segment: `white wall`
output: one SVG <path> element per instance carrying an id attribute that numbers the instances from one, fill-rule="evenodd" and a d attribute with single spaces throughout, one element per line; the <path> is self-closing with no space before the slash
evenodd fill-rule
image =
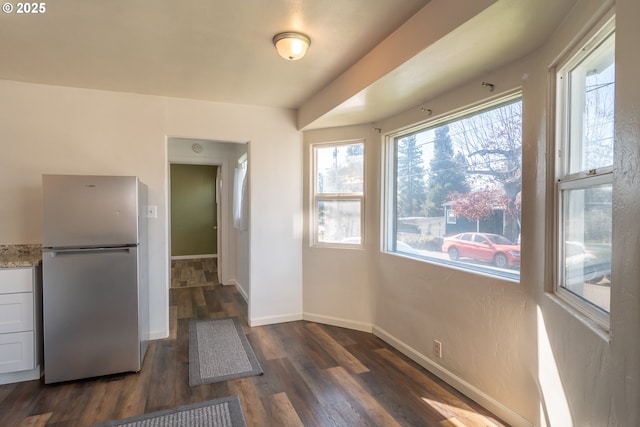
<path id="1" fill-rule="evenodd" d="M 371 296 L 371 285 L 375 272 L 372 258 L 377 251 L 379 244 L 377 223 L 378 211 L 375 200 L 378 192 L 377 178 L 379 166 L 379 135 L 370 125 L 328 129 L 305 132 L 304 151 L 305 172 L 303 180 L 305 190 L 304 195 L 305 229 L 303 243 L 304 270 L 304 319 L 372 332 L 373 308 Z M 310 179 L 311 173 L 311 144 L 343 141 L 347 140 L 363 140 L 365 145 L 365 227 L 363 231 L 365 249 L 333 249 L 311 246 L 310 212 L 312 207 L 311 192 L 313 184 Z"/>
<path id="2" fill-rule="evenodd" d="M 612 279 L 616 285 L 612 293 L 612 312 L 611 321 L 612 335 L 610 364 L 606 366 L 606 373 L 611 379 L 611 407 L 610 425 L 640 425 L 640 327 L 640 227 L 638 217 L 640 210 L 640 109 L 640 56 L 637 51 L 640 38 L 640 3 L 636 0 L 616 0 L 617 17 L 616 46 L 616 148 L 614 164 L 614 189 L 613 193 L 614 213 L 613 236 L 615 240 L 612 256 L 613 263 Z"/>
<path id="3" fill-rule="evenodd" d="M 158 205 L 158 218 L 149 221 L 151 324 L 153 337 L 162 337 L 168 335 L 168 280 L 169 264 L 167 200 L 168 180 L 167 136 L 222 141 L 249 141 L 252 149 L 250 173 L 255 182 L 251 187 L 252 208 L 261 214 L 250 220 L 252 241 L 250 270 L 251 298 L 249 317 L 251 323 L 265 323 L 302 316 L 301 234 L 301 133 L 296 130 L 294 112 L 287 110 L 222 104 L 92 90 L 0 81 L 0 235 L 0 244 L 41 243 L 41 173 L 138 175 L 149 188 L 149 204 Z"/>
<path id="4" fill-rule="evenodd" d="M 252 326 L 302 318 L 302 257 L 301 253 L 302 231 L 302 134 L 295 129 L 295 115 L 294 111 L 173 99 L 168 99 L 166 105 L 167 135 L 223 141 L 249 141 L 250 220 L 249 233 L 251 241 L 250 250 L 250 285 L 249 318 Z"/>
<path id="5" fill-rule="evenodd" d="M 614 230 L 611 334 L 602 333 L 549 293 L 551 247 L 548 240 L 553 184 L 547 169 L 549 66 L 562 52 L 612 1 L 583 0 L 544 46 L 532 54 L 504 68 L 483 75 L 438 98 L 420 104 L 432 110 L 434 117 L 519 87 L 523 90 L 523 191 L 521 284 L 496 279 L 378 252 L 379 235 L 371 234 L 377 240 L 365 249 L 376 253 L 372 258 L 360 253 L 348 256 L 346 251 L 304 248 L 304 275 L 305 315 L 312 311 L 316 317 L 329 316 L 328 323 L 372 323 L 374 332 L 514 425 L 589 426 L 640 426 L 638 403 L 640 399 L 640 285 L 640 226 L 636 218 L 640 208 L 639 162 L 640 156 L 640 60 L 637 54 L 637 42 L 640 38 L 640 4 L 635 0 L 618 0 L 616 69 L 617 68 Z M 380 150 L 384 135 L 427 119 L 415 108 L 372 125 L 382 129 L 382 138 L 367 143 L 367 149 Z M 370 127 L 346 127 L 305 132 L 305 149 L 311 141 L 371 138 Z M 379 231 L 381 166 L 379 161 L 376 169 L 367 175 L 368 183 L 377 187 L 375 194 L 368 194 L 366 219 Z M 355 303 L 351 310 L 340 302 L 355 295 L 364 296 L 369 291 L 373 302 L 372 318 Z M 443 359 L 432 357 L 433 339 L 443 342 Z M 497 91 L 491 93 L 481 85 L 482 80 L 494 83 Z M 307 209 L 309 187 L 305 186 L 305 205 Z M 310 175 L 309 162 L 305 162 L 305 176 Z"/>
<path id="6" fill-rule="evenodd" d="M 150 316 L 152 335 L 166 335 L 168 321 L 166 311 L 168 306 L 167 291 L 168 273 L 164 207 L 167 164 L 163 130 L 164 108 L 162 99 L 126 94 L 0 81 L 0 201 L 0 241 L 5 244 L 41 243 L 41 174 L 56 174 L 137 175 L 148 187 L 148 203 L 159 205 L 158 219 L 149 219 L 149 233 L 150 297 L 152 306 Z"/>

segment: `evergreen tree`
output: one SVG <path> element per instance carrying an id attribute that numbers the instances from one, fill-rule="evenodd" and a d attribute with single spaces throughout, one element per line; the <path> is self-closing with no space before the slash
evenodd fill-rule
<path id="1" fill-rule="evenodd" d="M 469 191 L 469 186 L 466 180 L 466 162 L 463 155 L 459 153 L 454 157 L 453 147 L 451 139 L 449 136 L 449 126 L 447 125 L 435 129 L 434 155 L 430 162 L 430 166 L 431 172 L 429 178 L 425 208 L 426 217 L 435 217 L 444 216 L 444 209 L 443 204 L 448 201 L 448 196 L 455 192 L 464 194 Z"/>
<path id="2" fill-rule="evenodd" d="M 426 198 L 425 171 L 423 163 L 422 150 L 416 143 L 416 135 L 411 135 L 397 141 L 397 169 L 398 173 L 397 178 L 397 217 L 401 218 L 419 216 L 424 216 L 424 210 L 423 209 Z"/>

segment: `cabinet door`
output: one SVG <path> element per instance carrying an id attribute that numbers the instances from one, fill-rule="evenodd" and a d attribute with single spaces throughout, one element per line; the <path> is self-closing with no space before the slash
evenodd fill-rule
<path id="1" fill-rule="evenodd" d="M 23 332 L 7 334 L 0 334 L 0 373 L 16 372 L 35 368 L 34 341 L 34 334 L 31 330 L 30 332 Z"/>
<path id="2" fill-rule="evenodd" d="M 29 292 L 33 291 L 33 268 L 12 268 L 10 269 L 0 269 L 0 294 L 10 293 Z"/>
<path id="3" fill-rule="evenodd" d="M 0 294 L 0 333 L 5 333 L 29 331 L 34 329 L 34 308 L 33 293 L 29 292 L 30 293 Z"/>

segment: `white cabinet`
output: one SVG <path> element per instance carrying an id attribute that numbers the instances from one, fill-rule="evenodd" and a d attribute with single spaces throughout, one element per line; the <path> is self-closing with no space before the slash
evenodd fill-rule
<path id="1" fill-rule="evenodd" d="M 40 267 L 30 267 L 26 268 L 0 268 L 0 384 L 36 379 L 40 378 L 40 347 L 41 339 L 40 314 L 41 310 Z"/>
<path id="2" fill-rule="evenodd" d="M 33 292 L 22 292 L 24 293 L 6 294 L 0 294 L 0 334 L 16 332 L 31 331 L 34 329 L 34 309 Z"/>
<path id="3" fill-rule="evenodd" d="M 35 358 L 34 335 L 33 331 L 21 332 L 0 334 L 0 373 L 10 373 L 35 369 Z"/>

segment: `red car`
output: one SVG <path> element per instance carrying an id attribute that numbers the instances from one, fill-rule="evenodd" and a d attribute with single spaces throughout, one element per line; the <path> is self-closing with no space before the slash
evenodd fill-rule
<path id="1" fill-rule="evenodd" d="M 520 246 L 501 235 L 486 233 L 468 232 L 454 235 L 443 239 L 442 251 L 448 253 L 451 260 L 457 260 L 460 258 L 469 258 L 480 261 L 491 262 L 501 268 L 520 266 Z"/>

